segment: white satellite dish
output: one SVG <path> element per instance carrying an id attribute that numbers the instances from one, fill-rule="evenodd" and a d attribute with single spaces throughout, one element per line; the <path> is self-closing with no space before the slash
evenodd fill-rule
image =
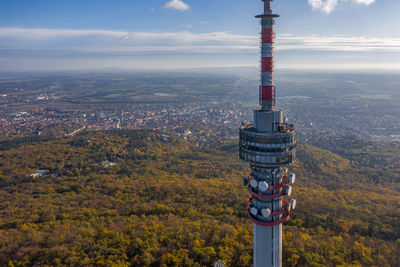
<path id="1" fill-rule="evenodd" d="M 290 205 L 293 210 L 295 210 L 297 202 L 296 199 L 292 199 Z"/>
<path id="2" fill-rule="evenodd" d="M 291 210 L 291 205 L 290 204 L 285 207 L 285 208 L 287 212 L 290 212 Z"/>
<path id="3" fill-rule="evenodd" d="M 258 184 L 256 180 L 255 179 L 251 179 L 250 182 L 250 186 L 253 188 L 257 188 Z"/>
<path id="4" fill-rule="evenodd" d="M 292 192 L 292 187 L 290 186 L 286 188 L 286 195 L 290 197 Z"/>
<path id="5" fill-rule="evenodd" d="M 267 191 L 269 186 L 268 183 L 264 182 L 266 181 L 262 181 L 258 183 L 258 187 L 262 192 L 266 192 Z"/>
<path id="6" fill-rule="evenodd" d="M 268 217 L 271 215 L 271 210 L 268 208 L 264 209 L 262 209 L 261 212 L 262 215 L 267 218 Z"/>
<path id="7" fill-rule="evenodd" d="M 255 216 L 258 214 L 258 209 L 254 207 L 253 206 L 250 210 L 250 213 Z"/>
<path id="8" fill-rule="evenodd" d="M 290 174 L 289 178 L 289 182 L 292 184 L 294 184 L 296 179 L 296 175 L 293 173 L 291 174 Z"/>

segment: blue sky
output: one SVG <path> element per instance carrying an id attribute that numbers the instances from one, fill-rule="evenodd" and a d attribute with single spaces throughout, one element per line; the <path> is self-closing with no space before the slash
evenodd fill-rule
<path id="1" fill-rule="evenodd" d="M 171 69 L 209 67 L 258 66 L 258 45 L 259 21 L 253 17 L 262 11 L 262 2 L 257 0 L 57 0 L 0 0 L 0 70 L 67 70 L 112 68 L 135 69 Z M 281 15 L 276 24 L 277 40 L 276 59 L 278 68 L 335 69 L 373 69 L 400 70 L 400 18 L 398 14 L 400 7 L 400 0 L 274 0 L 273 9 Z"/>

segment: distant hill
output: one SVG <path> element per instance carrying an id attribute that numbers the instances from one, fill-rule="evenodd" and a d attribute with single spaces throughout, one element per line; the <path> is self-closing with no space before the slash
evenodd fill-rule
<path id="1" fill-rule="evenodd" d="M 248 166 L 238 160 L 236 142 L 227 143 L 215 148 L 201 148 L 176 138 L 151 131 L 106 131 L 81 134 L 77 136 L 57 139 L 27 138 L 0 143 L 0 266 L 58 266 L 62 265 L 105 266 L 210 266 L 217 260 L 223 260 L 230 266 L 252 266 L 252 226 L 245 213 L 247 190 L 243 187 L 241 178 L 248 170 Z M 299 204 L 289 223 L 284 226 L 284 266 L 400 266 L 400 197 L 398 185 L 389 183 L 385 176 L 396 175 L 389 170 L 377 171 L 358 167 L 336 154 L 308 145 L 300 145 L 294 172 L 299 176 L 293 193 Z M 44 176 L 31 176 L 36 170 L 46 170 Z"/>

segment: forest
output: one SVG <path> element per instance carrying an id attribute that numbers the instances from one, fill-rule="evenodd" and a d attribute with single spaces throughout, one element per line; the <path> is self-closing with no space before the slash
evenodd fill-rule
<path id="1" fill-rule="evenodd" d="M 133 131 L 118 130 L 83 133 L 72 137 L 56 138 L 28 138 L 0 141 L 0 266 L 212 266 L 215 261 L 222 260 L 229 266 L 252 266 L 252 225 L 246 215 L 246 199 L 248 193 L 241 179 L 248 171 L 248 166 L 238 160 L 236 140 L 213 148 L 199 147 L 172 136 L 167 137 L 158 132 L 141 130 Z M 284 266 L 400 266 L 400 183 L 399 170 L 361 167 L 334 153 L 306 144 L 299 144 L 298 159 L 292 170 L 298 178 L 294 187 L 294 197 L 299 202 L 290 222 L 284 224 Z M 38 170 L 45 170 L 46 175 L 33 175 Z"/>

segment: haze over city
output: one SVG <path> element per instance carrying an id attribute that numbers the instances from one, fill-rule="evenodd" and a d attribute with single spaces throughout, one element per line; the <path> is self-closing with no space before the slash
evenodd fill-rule
<path id="1" fill-rule="evenodd" d="M 40 0 L 3 0 L 0 4 L 0 71 L 56 70 L 131 69 L 182 69 L 189 68 L 258 66 L 258 20 L 253 17 L 261 9 L 262 1 L 232 0 L 201 0 L 150 0 L 142 1 L 132 0 L 62 1 Z M 343 70 L 400 70 L 400 38 L 398 33 L 400 2 L 396 0 L 281 0 L 274 2 L 274 9 L 281 17 L 276 27 L 277 33 L 276 68 Z"/>

